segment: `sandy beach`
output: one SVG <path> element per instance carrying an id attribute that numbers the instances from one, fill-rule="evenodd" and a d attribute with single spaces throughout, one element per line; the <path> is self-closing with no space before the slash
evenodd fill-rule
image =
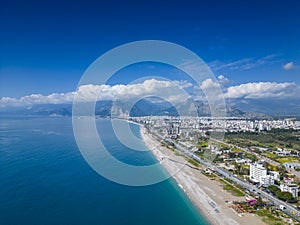
<path id="1" fill-rule="evenodd" d="M 246 225 L 250 224 L 261 225 L 265 224 L 257 215 L 245 213 L 246 214 L 239 214 L 231 208 L 229 206 L 225 201 L 243 201 L 244 197 L 236 197 L 223 189 L 219 182 L 215 181 L 204 175 L 196 168 L 190 165 L 186 165 L 186 159 L 167 148 L 163 146 L 150 134 L 147 131 L 142 125 L 141 128 L 141 136 L 148 149 L 152 151 L 154 155 L 168 172 L 173 175 L 174 178 L 190 199 L 201 212 L 201 214 L 205 216 L 210 223 L 216 225 Z"/>

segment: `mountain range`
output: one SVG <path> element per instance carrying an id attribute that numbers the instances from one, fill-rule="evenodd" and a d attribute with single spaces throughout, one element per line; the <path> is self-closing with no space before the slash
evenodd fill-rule
<path id="1" fill-rule="evenodd" d="M 208 104 L 201 101 L 197 101 L 181 103 L 175 106 L 171 105 L 169 102 L 158 99 L 152 97 L 152 98 L 141 99 L 131 107 L 130 103 L 107 101 L 97 101 L 95 109 L 95 115 L 102 117 L 110 117 L 111 113 L 117 116 L 120 114 L 124 114 L 132 116 L 158 116 L 167 115 L 171 116 L 186 115 L 184 114 L 191 115 L 191 111 L 196 112 L 198 116 L 210 116 L 210 108 Z M 256 118 L 259 119 L 269 119 L 273 116 L 277 117 L 280 116 L 300 116 L 300 104 L 296 101 L 285 102 L 281 101 L 275 102 L 277 101 L 268 102 L 268 104 L 262 100 L 250 100 L 244 101 L 227 102 L 226 109 L 226 113 L 228 117 L 244 117 L 252 119 Z M 44 104 L 34 105 L 30 107 L 18 107 L 0 108 L 0 114 L 15 114 L 34 115 L 57 116 L 72 116 L 72 103 L 68 104 Z M 191 104 L 195 108 L 191 109 Z"/>

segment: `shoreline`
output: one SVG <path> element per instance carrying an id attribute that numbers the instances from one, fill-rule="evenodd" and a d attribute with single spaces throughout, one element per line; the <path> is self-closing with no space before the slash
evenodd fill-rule
<path id="1" fill-rule="evenodd" d="M 143 125 L 140 125 L 140 131 L 141 137 L 146 146 L 169 174 L 174 178 L 177 184 L 183 191 L 199 211 L 202 216 L 212 225 L 228 225 L 251 224 L 262 225 L 266 224 L 256 215 L 252 214 L 239 214 L 229 207 L 229 205 L 224 201 L 240 201 L 244 200 L 244 197 L 237 197 L 224 190 L 218 182 L 209 178 L 201 173 L 199 170 L 192 166 L 188 166 L 186 159 L 160 144 L 146 129 Z"/>

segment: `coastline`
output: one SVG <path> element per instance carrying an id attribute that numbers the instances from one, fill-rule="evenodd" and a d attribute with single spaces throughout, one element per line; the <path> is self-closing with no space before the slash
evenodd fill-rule
<path id="1" fill-rule="evenodd" d="M 186 159 L 160 144 L 146 129 L 143 125 L 140 125 L 140 129 L 141 137 L 147 147 L 168 173 L 173 175 L 173 177 L 179 186 L 198 209 L 201 215 L 203 215 L 210 224 L 215 225 L 228 225 L 251 224 L 262 225 L 266 224 L 256 215 L 252 214 L 239 214 L 231 208 L 229 208 L 225 201 L 241 201 L 245 199 L 242 197 L 237 197 L 224 190 L 218 182 L 209 178 L 201 173 L 199 170 L 192 166 L 188 166 Z"/>

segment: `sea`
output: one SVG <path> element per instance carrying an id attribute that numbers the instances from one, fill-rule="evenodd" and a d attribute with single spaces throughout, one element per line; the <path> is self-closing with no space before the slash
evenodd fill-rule
<path id="1" fill-rule="evenodd" d="M 138 187 L 128 186 L 115 183 L 103 177 L 94 171 L 83 158 L 76 144 L 72 128 L 72 119 L 67 117 L 27 116 L 1 115 L 0 120 L 0 225 L 19 225 L 23 224 L 36 225 L 139 225 L 205 225 L 209 224 L 178 185 L 173 178 L 164 181 L 153 185 Z M 130 151 L 118 141 L 114 134 L 110 121 L 106 119 L 96 119 L 97 128 L 102 131 L 101 139 L 112 154 L 125 162 L 137 165 L 141 164 L 152 164 L 155 160 L 150 151 L 143 154 L 134 151 Z M 138 138 L 140 126 L 134 124 L 130 124 L 131 129 Z"/>

